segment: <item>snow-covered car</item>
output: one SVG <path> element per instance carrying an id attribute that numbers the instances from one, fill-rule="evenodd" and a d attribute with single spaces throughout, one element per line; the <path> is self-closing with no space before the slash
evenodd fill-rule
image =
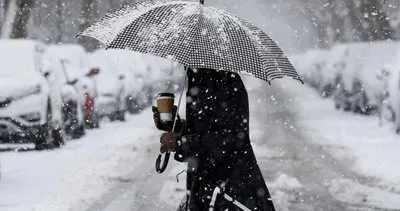
<path id="1" fill-rule="evenodd" d="M 98 72 L 96 69 L 91 69 L 88 62 L 89 58 L 83 47 L 78 45 L 72 44 L 67 45 L 53 45 L 49 47 L 49 51 L 53 52 L 62 60 L 64 69 L 70 77 L 76 78 L 77 81 L 73 84 L 79 95 L 78 99 L 79 99 L 84 120 L 85 120 L 85 126 L 88 128 L 99 128 L 99 120 L 98 116 L 96 112 L 95 103 L 97 100 L 97 92 L 94 77 Z"/>
<path id="2" fill-rule="evenodd" d="M 390 74 L 390 77 L 388 77 L 387 86 L 388 84 L 388 94 L 387 103 L 390 109 L 392 109 L 393 115 L 394 113 L 393 120 L 394 124 L 396 133 L 400 135 L 400 48 L 398 48 L 398 50 L 393 59 L 392 63 L 386 66 L 385 68 L 389 70 Z"/>
<path id="3" fill-rule="evenodd" d="M 146 55 L 135 53 L 135 55 L 131 57 L 134 66 L 133 71 L 134 82 L 133 93 L 133 100 L 132 105 L 134 106 L 130 108 L 130 112 L 135 113 L 142 111 L 146 107 L 151 105 L 154 99 L 154 91 L 153 86 L 155 83 L 154 77 L 157 75 L 153 72 L 157 63 L 153 56 Z"/>
<path id="4" fill-rule="evenodd" d="M 388 90 L 388 80 L 391 72 L 384 67 L 392 62 L 393 55 L 395 55 L 397 50 L 398 46 L 395 42 L 389 41 L 383 41 L 381 42 L 375 42 L 371 44 L 368 44 L 369 48 L 365 50 L 362 69 L 356 73 L 357 77 L 359 78 L 362 83 L 363 89 L 368 100 L 364 106 L 370 110 L 368 111 L 380 114 L 383 108 L 387 98 Z"/>
<path id="5" fill-rule="evenodd" d="M 62 103 L 60 86 L 52 86 L 47 80 L 52 76 L 52 72 L 42 68 L 42 60 L 45 47 L 39 42 L 27 40 L 1 40 L 0 45 L 0 139 L 4 141 L 34 142 L 37 149 L 41 149 L 60 146 L 64 143 L 64 139 L 62 115 Z"/>
<path id="6" fill-rule="evenodd" d="M 43 66 L 44 70 L 51 72 L 50 77 L 49 75 L 48 80 L 52 87 L 57 87 L 57 89 L 61 90 L 62 110 L 62 118 L 64 123 L 65 131 L 66 135 L 73 139 L 79 138 L 84 135 L 85 131 L 85 123 L 82 112 L 81 108 L 82 108 L 79 91 L 76 86 L 75 86 L 78 80 L 77 76 L 72 73 L 67 72 L 66 67 L 65 61 L 57 57 L 52 48 L 48 48 L 45 53 L 43 61 L 44 65 Z"/>
<path id="7" fill-rule="evenodd" d="M 325 50 L 320 50 L 318 54 L 314 59 L 311 65 L 311 71 L 310 75 L 312 83 L 317 90 L 318 90 L 322 97 L 329 97 L 332 95 L 335 85 L 333 82 L 334 76 L 328 71 L 327 70 L 327 60 L 328 60 L 330 56 L 330 52 Z"/>
<path id="8" fill-rule="evenodd" d="M 338 55 L 339 59 L 340 57 L 339 67 L 336 72 L 336 80 L 337 85 L 333 95 L 334 101 L 335 99 L 336 108 L 340 109 L 349 110 L 359 113 L 367 113 L 367 109 L 366 105 L 368 100 L 365 94 L 363 82 L 359 75 L 363 68 L 365 61 L 365 55 L 368 50 L 369 45 L 365 43 L 354 43 L 340 46 L 339 47 L 341 49 L 345 49 L 341 57 Z M 340 80 L 337 78 L 340 77 Z"/>
<path id="9" fill-rule="evenodd" d="M 298 72 L 304 79 L 306 83 L 312 85 L 313 87 L 315 83 L 315 79 L 312 77 L 314 70 L 312 63 L 314 62 L 314 58 L 318 56 L 320 54 L 321 50 L 314 49 L 306 51 L 304 54 L 290 57 L 293 64 Z"/>
<path id="10" fill-rule="evenodd" d="M 101 53 L 107 54 L 111 61 L 115 67 L 115 71 L 119 74 L 124 77 L 123 83 L 124 89 L 123 95 L 125 100 L 124 101 L 126 105 L 126 110 L 131 113 L 137 113 L 135 108 L 137 107 L 136 102 L 136 98 L 137 88 L 140 82 L 140 81 L 135 78 L 135 69 L 137 68 L 136 63 L 137 62 L 136 57 L 136 53 L 131 51 L 116 49 L 110 49 Z"/>
<path id="11" fill-rule="evenodd" d="M 99 50 L 90 54 L 90 64 L 92 69 L 99 69 L 100 73 L 94 77 L 98 94 L 98 97 L 95 103 L 96 109 L 100 117 L 109 117 L 111 121 L 125 121 L 126 103 L 125 104 L 126 97 L 126 93 L 124 83 L 126 76 L 119 71 L 118 70 L 117 65 L 109 56 L 104 50 Z"/>

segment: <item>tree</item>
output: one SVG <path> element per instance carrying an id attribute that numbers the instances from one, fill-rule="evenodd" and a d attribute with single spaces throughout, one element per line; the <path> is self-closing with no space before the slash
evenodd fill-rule
<path id="1" fill-rule="evenodd" d="M 339 42 L 364 41 L 370 41 L 391 39 L 395 36 L 395 31 L 390 24 L 390 18 L 384 10 L 382 0 L 348 0 L 344 1 L 340 0 L 322 0 L 318 1 L 308 0 L 299 0 L 303 5 L 304 15 L 308 18 L 314 29 L 317 35 L 318 46 L 324 48 Z"/>
<path id="2" fill-rule="evenodd" d="M 80 26 L 80 30 L 82 31 L 89 27 L 90 26 L 98 20 L 100 11 L 99 10 L 99 4 L 97 0 L 83 0 L 82 11 L 81 13 L 82 19 Z M 87 51 L 93 51 L 98 48 L 99 48 L 100 44 L 97 40 L 91 38 L 85 37 L 80 37 L 79 39 L 79 43 L 83 46 L 84 46 Z"/>
<path id="3" fill-rule="evenodd" d="M 31 12 L 34 6 L 34 0 L 18 0 L 17 3 L 17 12 L 14 18 L 12 29 L 10 36 L 12 38 L 27 38 L 28 36 L 27 28 L 27 24 L 31 15 Z"/>
<path id="4" fill-rule="evenodd" d="M 358 36 L 360 40 L 365 41 L 384 40 L 393 38 L 394 34 L 394 29 L 391 28 L 388 15 L 383 10 L 382 5 L 380 0 L 361 0 L 361 4 L 356 6 L 353 2 L 352 12 L 357 16 L 353 19 L 353 24 L 358 31 Z"/>

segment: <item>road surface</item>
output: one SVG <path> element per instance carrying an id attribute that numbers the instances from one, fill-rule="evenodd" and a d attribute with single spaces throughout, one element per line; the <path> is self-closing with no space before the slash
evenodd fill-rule
<path id="1" fill-rule="evenodd" d="M 274 201 L 278 210 L 380 210 L 360 201 L 355 201 L 351 203 L 339 201 L 332 193 L 333 181 L 346 179 L 361 184 L 371 184 L 375 183 L 374 179 L 360 176 L 350 170 L 352 160 L 348 159 L 337 160 L 333 157 L 328 147 L 319 146 L 312 142 L 314 137 L 309 137 L 306 130 L 302 128 L 296 113 L 296 96 L 285 91 L 284 85 L 276 86 L 262 85 L 250 90 L 251 130 L 252 140 L 262 172 L 265 177 Z M 134 161 L 137 168 L 125 177 L 115 179 L 114 186 L 94 203 L 89 206 L 86 210 L 125 210 L 129 211 L 142 210 L 175 210 L 178 202 L 185 194 L 185 175 L 181 174 L 179 178 L 180 182 L 176 183 L 176 174 L 183 170 L 185 166 L 174 161 L 171 161 L 167 171 L 161 175 L 156 173 L 154 169 L 154 159 L 158 150 L 158 144 L 151 144 L 140 149 L 141 157 Z M 284 174 L 287 181 L 292 180 L 285 185 L 279 185 L 275 180 Z"/>

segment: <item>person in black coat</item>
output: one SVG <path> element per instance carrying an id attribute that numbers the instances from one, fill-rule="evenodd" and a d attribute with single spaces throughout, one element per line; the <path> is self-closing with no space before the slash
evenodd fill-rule
<path id="1" fill-rule="evenodd" d="M 188 77 L 188 83 L 186 113 L 186 122 L 179 122 L 179 132 L 171 133 L 164 133 L 161 137 L 161 151 L 175 151 L 175 160 L 182 162 L 188 162 L 187 173 L 187 186 L 188 194 L 187 199 L 183 207 L 188 211 L 209 210 L 214 189 L 218 187 L 223 191 L 218 196 L 214 206 L 214 210 L 242 210 L 231 202 L 223 198 L 223 192 L 251 210 L 275 211 L 270 195 L 256 160 L 249 138 L 249 109 L 247 92 L 239 75 L 235 73 L 208 69 L 189 69 L 187 73 Z M 160 125 L 155 114 L 155 122 L 160 130 Z"/>

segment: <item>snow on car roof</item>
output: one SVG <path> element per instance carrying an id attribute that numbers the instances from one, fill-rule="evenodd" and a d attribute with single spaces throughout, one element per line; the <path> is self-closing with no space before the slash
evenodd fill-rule
<path id="1" fill-rule="evenodd" d="M 45 46 L 41 43 L 37 41 L 29 40 L 0 40 L 0 63 L 3 68 L 0 68 L 0 72 L 4 74 L 23 74 L 35 70 L 39 69 L 41 65 L 42 56 L 45 49 Z"/>
<path id="2" fill-rule="evenodd" d="M 68 72 L 76 76 L 81 76 L 86 74 L 89 66 L 88 62 L 88 58 L 87 54 L 82 46 L 75 44 L 67 44 L 65 45 L 50 45 L 47 50 L 48 53 L 56 55 L 59 58 L 63 60 Z"/>

